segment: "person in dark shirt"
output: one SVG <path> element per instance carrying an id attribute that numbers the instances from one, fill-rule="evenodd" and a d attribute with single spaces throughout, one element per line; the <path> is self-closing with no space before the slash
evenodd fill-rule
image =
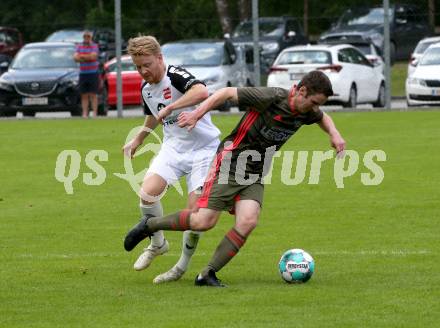
<path id="1" fill-rule="evenodd" d="M 333 120 L 319 109 L 333 93 L 331 82 L 322 71 L 312 71 L 304 76 L 298 85 L 289 91 L 281 88 L 252 87 L 244 88 L 222 88 L 207 99 L 195 111 L 179 113 L 178 125 L 191 131 L 201 117 L 210 110 L 227 101 L 235 102 L 240 106 L 247 106 L 248 110 L 234 130 L 220 144 L 215 158 L 204 184 L 202 196 L 198 200 L 199 209 L 195 211 L 185 210 L 163 217 L 143 216 L 140 221 L 127 235 L 124 242 L 125 250 L 130 251 L 142 240 L 158 230 L 186 230 L 205 231 L 215 227 L 222 210 L 231 210 L 235 213 L 236 221 L 234 226 L 221 241 L 209 263 L 196 278 L 195 284 L 201 286 L 224 286 L 215 274 L 235 256 L 257 224 L 263 200 L 264 185 L 262 179 L 269 169 L 274 153 L 303 125 L 317 124 L 329 135 L 331 144 L 336 150 L 339 157 L 344 156 L 345 142 L 335 126 Z M 161 112 L 159 116 L 167 116 L 166 112 Z"/>

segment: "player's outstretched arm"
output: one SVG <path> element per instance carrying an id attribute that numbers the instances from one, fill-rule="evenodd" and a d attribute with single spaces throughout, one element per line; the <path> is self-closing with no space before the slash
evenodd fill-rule
<path id="1" fill-rule="evenodd" d="M 179 98 L 179 99 L 160 110 L 158 116 L 158 121 L 160 122 L 174 110 L 195 105 L 198 104 L 207 98 L 209 94 L 207 89 L 205 85 L 199 83 L 194 85 Z"/>
<path id="2" fill-rule="evenodd" d="M 319 122 L 319 126 L 330 136 L 330 140 L 332 147 L 336 149 L 337 154 L 338 158 L 342 158 L 344 155 L 345 145 L 345 141 L 340 134 L 330 116 L 325 113 L 324 112 L 322 120 Z"/>
<path id="3" fill-rule="evenodd" d="M 199 119 L 209 111 L 217 107 L 227 101 L 230 101 L 234 103 L 238 103 L 237 88 L 228 87 L 220 89 L 201 103 L 199 107 L 195 110 L 191 112 L 184 112 L 180 113 L 178 119 L 178 123 L 179 127 L 186 127 L 189 131 L 193 129 Z"/>

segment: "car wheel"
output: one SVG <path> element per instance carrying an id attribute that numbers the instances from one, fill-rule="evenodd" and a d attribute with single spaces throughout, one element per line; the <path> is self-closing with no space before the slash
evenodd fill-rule
<path id="1" fill-rule="evenodd" d="M 382 82 L 379 88 L 378 96 L 376 102 L 373 103 L 373 107 L 377 107 L 381 108 L 385 107 L 385 86 Z"/>
<path id="2" fill-rule="evenodd" d="M 343 107 L 350 108 L 356 108 L 357 100 L 357 91 L 355 85 L 352 85 L 349 92 L 349 98 L 347 102 L 343 104 Z"/>
<path id="3" fill-rule="evenodd" d="M 101 116 L 107 116 L 109 106 L 108 105 L 108 94 L 107 87 L 104 87 L 101 95 L 100 96 L 100 102 L 98 105 L 98 115 Z"/>

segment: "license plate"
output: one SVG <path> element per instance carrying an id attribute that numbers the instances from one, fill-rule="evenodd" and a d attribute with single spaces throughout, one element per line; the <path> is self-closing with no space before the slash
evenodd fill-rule
<path id="1" fill-rule="evenodd" d="M 432 89 L 432 93 L 431 94 L 432 96 L 436 96 L 440 95 L 440 89 Z"/>
<path id="2" fill-rule="evenodd" d="M 30 97 L 28 98 L 22 98 L 22 103 L 24 106 L 35 105 L 47 105 L 48 103 L 48 98 L 46 97 Z"/>

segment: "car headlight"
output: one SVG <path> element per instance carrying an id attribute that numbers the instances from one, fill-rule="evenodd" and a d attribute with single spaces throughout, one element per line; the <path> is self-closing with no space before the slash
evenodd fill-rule
<path id="1" fill-rule="evenodd" d="M 369 36 L 369 37 L 371 40 L 377 47 L 382 48 L 384 38 L 382 34 L 380 33 L 374 33 Z"/>
<path id="2" fill-rule="evenodd" d="M 4 79 L 0 78 L 0 89 L 8 91 L 13 91 L 13 83 L 10 82 Z"/>
<path id="3" fill-rule="evenodd" d="M 64 87 L 75 87 L 78 85 L 79 81 L 79 76 L 74 76 L 70 75 L 61 79 L 59 83 Z"/>
<path id="4" fill-rule="evenodd" d="M 218 82 L 220 78 L 220 76 L 218 75 L 214 75 L 216 76 L 212 76 L 208 78 L 204 79 L 204 83 L 207 85 L 214 84 Z"/>
<path id="5" fill-rule="evenodd" d="M 427 85 L 425 80 L 423 79 L 411 77 L 409 78 L 408 79 L 408 84 L 419 85 L 424 86 L 426 87 Z"/>
<path id="6" fill-rule="evenodd" d="M 264 52 L 275 52 L 279 50 L 279 44 L 275 42 L 271 42 L 269 43 L 264 43 L 262 44 L 262 48 Z"/>

